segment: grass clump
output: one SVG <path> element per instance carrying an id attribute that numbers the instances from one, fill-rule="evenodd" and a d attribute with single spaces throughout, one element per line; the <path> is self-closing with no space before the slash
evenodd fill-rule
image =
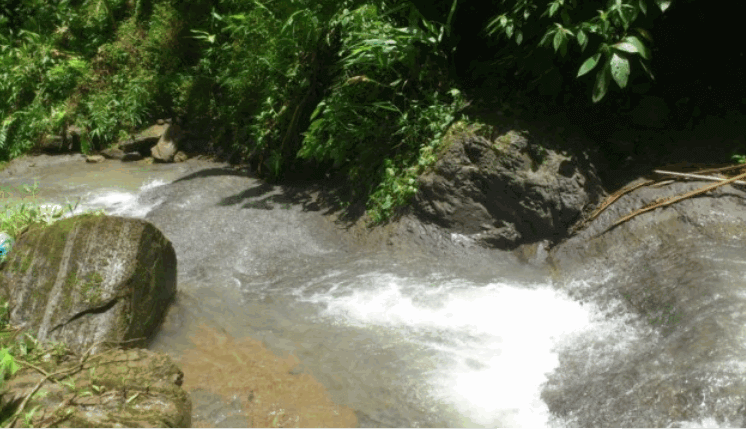
<path id="1" fill-rule="evenodd" d="M 49 225 L 68 216 L 75 214 L 79 203 L 67 202 L 64 207 L 50 204 L 42 204 L 35 201 L 38 188 L 38 182 L 32 186 L 24 185 L 23 190 L 30 196 L 32 201 L 27 201 L 11 204 L 7 203 L 0 206 L 0 232 L 5 232 L 14 240 L 32 224 L 38 223 Z M 90 214 L 98 215 L 102 215 L 106 213 L 102 209 L 93 211 Z M 4 259 L 7 255 L 2 255 L 0 262 Z"/>

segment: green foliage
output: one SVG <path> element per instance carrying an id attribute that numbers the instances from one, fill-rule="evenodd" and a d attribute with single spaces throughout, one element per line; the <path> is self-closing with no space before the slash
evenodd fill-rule
<path id="1" fill-rule="evenodd" d="M 381 222 L 391 216 L 396 208 L 406 204 L 416 190 L 416 177 L 439 144 L 441 136 L 463 106 L 463 101 L 459 92 L 451 89 L 446 95 L 437 89 L 449 84 L 444 72 L 447 54 L 441 44 L 448 28 L 427 22 L 414 7 L 406 3 L 381 10 L 370 4 L 351 10 L 345 10 L 333 19 L 343 33 L 338 67 L 339 72 L 326 97 L 318 103 L 311 117 L 311 122 L 298 156 L 323 161 L 332 161 L 335 168 L 347 173 L 352 183 L 360 184 L 359 189 L 353 189 L 353 196 L 370 193 L 368 207 L 372 222 Z M 408 26 L 400 26 L 390 12 L 404 9 L 408 14 Z"/>
<path id="2" fill-rule="evenodd" d="M 317 47 L 322 38 L 323 12 L 327 5 L 304 1 L 287 0 L 268 5 L 258 2 L 223 1 L 221 10 L 214 9 L 204 29 L 191 29 L 193 37 L 199 40 L 204 53 L 197 67 L 197 74 L 211 82 L 214 89 L 210 95 L 210 103 L 203 104 L 203 114 L 218 118 L 223 125 L 223 135 L 217 137 L 229 140 L 234 148 L 245 154 L 252 153 L 258 160 L 260 173 L 265 173 L 272 178 L 279 178 L 284 168 L 294 157 L 298 142 L 297 137 L 301 131 L 299 119 L 304 110 L 301 105 L 308 104 L 307 95 L 310 86 L 318 84 L 313 68 L 314 59 L 318 57 Z"/>
<path id="3" fill-rule="evenodd" d="M 45 134 L 60 134 L 66 125 L 75 123 L 86 130 L 85 151 L 106 145 L 118 136 L 121 131 L 130 132 L 152 117 L 157 100 L 162 102 L 161 109 L 173 109 L 172 103 L 163 102 L 164 94 L 171 94 L 179 102 L 186 104 L 186 97 L 175 92 L 185 87 L 171 85 L 181 65 L 178 38 L 184 24 L 178 12 L 169 2 L 158 2 L 145 22 L 137 22 L 134 16 L 127 17 L 131 5 L 125 0 L 87 0 L 80 2 L 65 0 L 47 2 L 27 0 L 10 10 L 0 10 L 0 107 L 0 160 L 14 158 L 34 147 Z"/>
<path id="4" fill-rule="evenodd" d="M 15 361 L 13 357 L 9 352 L 8 348 L 2 348 L 0 351 L 0 385 L 8 376 L 12 376 L 18 371 L 19 367 Z"/>
<path id="5" fill-rule="evenodd" d="M 580 66 L 576 77 L 581 77 L 601 65 L 596 75 L 592 98 L 595 103 L 605 96 L 612 80 L 621 88 L 626 88 L 631 71 L 631 63 L 635 60 L 650 79 L 655 79 L 649 68 L 652 38 L 646 29 L 638 25 L 640 16 L 648 14 L 648 0 L 607 0 L 605 8 L 591 12 L 587 4 L 574 0 L 553 0 L 545 3 L 532 0 L 511 2 L 512 7 L 492 19 L 486 28 L 490 34 L 513 39 L 519 46 L 525 39 L 542 48 L 551 45 L 556 53 L 560 53 L 563 57 L 567 54 L 571 41 L 576 41 L 580 56 L 590 45 L 592 54 Z M 661 13 L 669 8 L 671 0 L 654 0 Z"/>
<path id="6" fill-rule="evenodd" d="M 0 162 L 27 152 L 47 134 L 58 134 L 71 123 L 82 128 L 81 144 L 84 154 L 124 137 L 161 114 L 185 116 L 193 128 L 213 130 L 208 137 L 217 145 L 230 147 L 257 165 L 260 175 L 277 180 L 305 160 L 327 165 L 350 178 L 354 198 L 368 198 L 373 219 L 382 221 L 416 192 L 416 175 L 434 156 L 442 134 L 464 103 L 449 81 L 446 43 L 456 2 L 445 26 L 426 21 L 411 3 L 404 1 L 365 3 L 359 0 L 277 0 L 272 2 L 235 0 L 197 1 L 187 6 L 168 0 L 60 0 L 49 2 L 27 0 L 0 19 L 0 69 L 0 99 L 9 101 L 0 105 Z"/>

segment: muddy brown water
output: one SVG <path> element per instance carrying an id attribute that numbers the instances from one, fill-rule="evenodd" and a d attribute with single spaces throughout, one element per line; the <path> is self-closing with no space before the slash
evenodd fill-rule
<path id="1" fill-rule="evenodd" d="M 641 318 L 618 311 L 618 297 L 575 293 L 622 277 L 611 267 L 595 267 L 558 286 L 545 268 L 520 263 L 511 253 L 466 251 L 450 255 L 409 249 L 405 252 L 349 245 L 345 230 L 330 220 L 321 204 L 301 186 L 273 186 L 220 163 L 197 159 L 180 164 L 119 163 L 86 164 L 79 156 L 39 157 L 18 160 L 0 174 L 0 195 L 5 203 L 25 198 L 21 186 L 38 182 L 37 201 L 56 204 L 79 200 L 78 210 L 103 208 L 108 214 L 143 218 L 157 226 L 174 244 L 178 261 L 178 295 L 150 348 L 170 354 L 185 372 L 185 387 L 192 395 L 195 427 L 474 427 L 569 426 L 588 421 L 599 403 L 611 404 L 593 422 L 615 426 L 641 422 L 629 416 L 640 415 L 646 401 L 623 401 L 624 394 L 639 395 L 651 390 L 667 368 L 648 364 L 628 393 L 612 390 L 613 372 L 628 367 L 627 377 L 636 377 L 628 363 L 649 356 L 661 336 Z M 693 407 L 686 420 L 660 411 L 642 421 L 654 425 L 692 426 L 740 424 L 720 419 L 711 407 Z M 717 268 L 739 282 L 744 276 L 743 263 L 725 258 Z M 452 243 L 468 243 L 468 237 L 452 235 Z"/>

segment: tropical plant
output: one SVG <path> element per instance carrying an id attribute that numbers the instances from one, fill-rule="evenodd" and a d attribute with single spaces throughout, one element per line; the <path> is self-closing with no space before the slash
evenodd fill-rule
<path id="1" fill-rule="evenodd" d="M 592 98 L 596 103 L 605 97 L 612 79 L 621 89 L 627 86 L 631 70 L 631 62 L 634 58 L 648 77 L 654 79 L 650 67 L 652 38 L 644 23 L 638 21 L 641 15 L 648 16 L 650 0 L 608 0 L 604 9 L 592 10 L 596 4 L 583 3 L 576 0 L 553 0 L 545 3 L 532 0 L 521 0 L 509 3 L 502 0 L 502 5 L 509 9 L 490 20 L 487 29 L 489 34 L 515 41 L 516 45 L 521 45 L 524 41 L 542 47 L 552 45 L 554 52 L 566 56 L 571 40 L 576 42 L 581 54 L 590 46 L 592 54 L 580 66 L 576 77 L 581 77 L 601 65 L 596 75 Z M 671 6 L 671 0 L 653 0 L 662 14 Z"/>
<path id="2" fill-rule="evenodd" d="M 342 33 L 338 72 L 326 95 L 317 105 L 311 116 L 311 122 L 297 156 L 333 163 L 334 168 L 346 173 L 352 183 L 358 184 L 359 189 L 352 189 L 353 197 L 369 195 L 368 208 L 373 222 L 380 222 L 390 217 L 396 207 L 403 206 L 416 191 L 416 175 L 430 162 L 444 132 L 464 104 L 460 91 L 450 88 L 447 68 L 449 52 L 443 42 L 450 29 L 450 16 L 446 25 L 430 23 L 410 2 L 383 4 L 379 7 L 369 4 L 343 11 L 332 20 Z M 450 14 L 455 10 L 455 1 Z"/>

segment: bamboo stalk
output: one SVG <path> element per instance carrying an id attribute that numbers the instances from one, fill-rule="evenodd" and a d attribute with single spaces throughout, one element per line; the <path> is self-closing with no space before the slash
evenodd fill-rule
<path id="1" fill-rule="evenodd" d="M 654 170 L 654 173 L 665 175 L 668 175 L 693 179 L 713 181 L 725 181 L 729 179 L 727 179 L 710 176 L 706 176 L 702 175 L 686 173 L 674 172 L 659 170 Z M 734 183 L 742 185 L 746 185 L 746 182 L 739 180 L 737 180 L 730 183 Z"/>

